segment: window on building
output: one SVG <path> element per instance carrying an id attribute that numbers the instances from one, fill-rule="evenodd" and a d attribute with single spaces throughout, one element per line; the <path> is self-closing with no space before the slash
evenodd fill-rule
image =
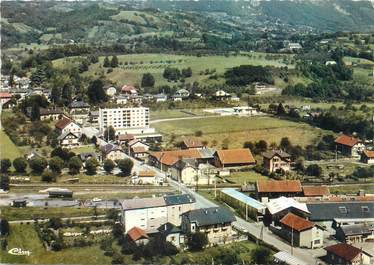
<path id="1" fill-rule="evenodd" d="M 339 212 L 345 214 L 348 212 L 346 207 L 344 206 L 340 206 L 339 208 Z"/>
<path id="2" fill-rule="evenodd" d="M 370 212 L 370 210 L 368 206 L 363 206 L 361 207 L 362 211 L 362 212 L 366 213 Z"/>

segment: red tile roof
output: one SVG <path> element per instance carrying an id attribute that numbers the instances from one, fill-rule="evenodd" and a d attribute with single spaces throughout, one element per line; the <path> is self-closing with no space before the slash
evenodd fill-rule
<path id="1" fill-rule="evenodd" d="M 218 157 L 222 164 L 250 164 L 255 163 L 255 161 L 251 152 L 249 149 L 244 148 L 242 149 L 237 149 L 219 150 L 216 152 Z"/>
<path id="2" fill-rule="evenodd" d="M 345 243 L 340 243 L 338 244 L 326 247 L 325 248 L 326 251 L 334 254 L 342 258 L 347 261 L 351 261 L 355 258 L 362 252 L 360 249 Z"/>
<path id="3" fill-rule="evenodd" d="M 130 239 L 134 241 L 136 241 L 143 238 L 149 238 L 147 234 L 146 234 L 144 230 L 138 227 L 134 227 L 128 231 L 127 234 Z"/>
<path id="4" fill-rule="evenodd" d="M 139 171 L 138 176 L 139 177 L 153 177 L 155 176 L 155 172 L 150 170 L 148 171 Z"/>
<path id="5" fill-rule="evenodd" d="M 63 129 L 72 122 L 70 119 L 64 117 L 58 121 L 55 125 L 55 127 L 62 130 Z"/>
<path id="6" fill-rule="evenodd" d="M 201 155 L 197 149 L 188 149 L 184 150 L 167 151 L 155 152 L 151 152 L 150 155 L 154 157 L 160 162 L 165 165 L 169 165 L 170 166 L 176 163 L 179 159 L 184 158 L 201 158 Z"/>
<path id="7" fill-rule="evenodd" d="M 118 140 L 121 141 L 129 141 L 134 139 L 135 138 L 134 135 L 130 134 L 121 134 L 118 136 Z"/>
<path id="8" fill-rule="evenodd" d="M 7 92 L 0 92 L 0 98 L 11 98 L 12 96 L 13 95 Z"/>
<path id="9" fill-rule="evenodd" d="M 351 136 L 345 135 L 340 135 L 340 136 L 336 138 L 335 143 L 352 147 L 358 143 L 359 141 L 358 139 Z"/>
<path id="10" fill-rule="evenodd" d="M 330 194 L 329 188 L 326 186 L 304 186 L 303 189 L 304 196 L 329 196 Z"/>
<path id="11" fill-rule="evenodd" d="M 122 93 L 129 93 L 133 94 L 137 93 L 136 88 L 134 86 L 128 85 L 124 85 L 121 89 Z"/>
<path id="12" fill-rule="evenodd" d="M 203 146 L 202 142 L 198 139 L 194 138 L 184 138 L 183 141 L 184 145 L 188 148 L 199 148 L 203 147 Z"/>
<path id="13" fill-rule="evenodd" d="M 280 221 L 282 224 L 286 226 L 299 232 L 309 229 L 314 227 L 314 223 L 310 221 L 296 215 L 292 213 L 289 213 L 283 217 Z"/>
<path id="14" fill-rule="evenodd" d="M 363 153 L 367 158 L 374 158 L 374 150 L 364 150 Z"/>
<path id="15" fill-rule="evenodd" d="M 265 180 L 261 181 L 257 181 L 257 191 L 260 192 L 277 192 L 281 193 L 286 192 L 301 192 L 302 190 L 301 184 L 299 180 L 274 180 L 266 181 L 268 180 Z"/>

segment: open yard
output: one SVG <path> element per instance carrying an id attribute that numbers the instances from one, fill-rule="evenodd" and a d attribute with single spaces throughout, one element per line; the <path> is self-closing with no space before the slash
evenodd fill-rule
<path id="1" fill-rule="evenodd" d="M 28 225 L 18 225 L 10 225 L 10 235 L 8 238 L 8 250 L 14 248 L 20 248 L 24 250 L 32 251 L 29 256 L 18 256 L 12 255 L 4 251 L 0 250 L 0 261 L 2 264 L 7 263 L 14 263 L 21 264 L 19 263 L 36 264 L 110 264 L 112 258 L 104 256 L 103 251 L 96 245 L 87 247 L 64 249 L 58 252 L 48 251 L 44 248 L 32 224 Z"/>
<path id="2" fill-rule="evenodd" d="M 199 138 L 203 141 L 208 141 L 208 146 L 212 146 L 221 147 L 222 143 L 226 143 L 231 148 L 237 148 L 242 147 L 245 141 L 253 141 L 264 140 L 270 143 L 274 142 L 278 144 L 282 137 L 288 137 L 293 144 L 298 144 L 304 146 L 314 143 L 318 137 L 322 135 L 323 131 L 303 123 L 298 123 L 279 119 L 271 117 L 209 117 L 209 118 L 185 120 L 180 120 L 160 122 L 155 124 L 156 129 L 169 138 L 173 135 L 178 137 L 182 136 L 193 135 L 197 131 L 202 131 L 203 135 Z"/>
<path id="3" fill-rule="evenodd" d="M 266 180 L 269 178 L 254 171 L 248 171 L 246 172 L 235 172 L 231 173 L 229 177 L 225 177 L 226 180 L 232 183 L 240 184 L 241 185 L 243 184 L 254 183 L 259 180 Z"/>
<path id="4" fill-rule="evenodd" d="M 22 156 L 22 154 L 15 144 L 12 142 L 8 136 L 4 131 L 0 130 L 0 157 L 1 159 L 6 158 L 10 158 L 8 159 L 12 160 L 15 158 Z"/>
<path id="5" fill-rule="evenodd" d="M 119 85 L 126 84 L 140 84 L 143 73 L 148 72 L 154 75 L 156 81 L 155 86 L 164 85 L 164 84 L 175 85 L 176 83 L 167 81 L 162 76 L 165 67 L 176 67 L 180 69 L 191 67 L 192 71 L 192 77 L 186 78 L 186 82 L 191 83 L 195 81 L 202 81 L 210 83 L 223 82 L 219 80 L 208 79 L 208 75 L 202 73 L 209 69 L 210 71 L 215 70 L 215 74 L 219 75 L 224 73 L 226 69 L 245 64 L 254 65 L 282 67 L 287 65 L 280 59 L 275 60 L 265 57 L 266 53 L 251 53 L 250 55 L 244 54 L 227 56 L 193 56 L 166 54 L 138 54 L 118 55 L 119 67 L 113 68 L 113 72 L 107 73 L 107 68 L 102 68 L 103 62 L 105 57 L 100 57 L 98 63 L 91 65 L 85 75 L 98 77 L 104 73 L 106 77 Z M 78 65 L 80 60 L 78 57 L 70 57 L 53 61 L 54 66 L 61 67 L 68 67 L 72 65 Z M 288 58 L 291 55 L 283 55 Z M 288 65 L 289 69 L 294 66 Z"/>

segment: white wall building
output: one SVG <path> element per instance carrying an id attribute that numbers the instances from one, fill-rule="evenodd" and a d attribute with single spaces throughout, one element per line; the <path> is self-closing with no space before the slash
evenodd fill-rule
<path id="1" fill-rule="evenodd" d="M 99 109 L 99 128 L 102 133 L 107 127 L 111 126 L 117 131 L 125 131 L 129 129 L 145 128 L 145 129 L 149 128 L 149 108 L 143 107 L 130 107 L 126 108 L 107 108 Z"/>
<path id="2" fill-rule="evenodd" d="M 153 198 L 129 199 L 125 200 L 121 203 L 122 209 L 122 216 L 121 220 L 126 232 L 136 226 L 148 232 L 156 231 L 160 226 L 169 222 L 177 226 L 181 226 L 181 216 L 182 214 L 195 208 L 195 199 L 186 193 L 182 195 L 175 195 Z"/>

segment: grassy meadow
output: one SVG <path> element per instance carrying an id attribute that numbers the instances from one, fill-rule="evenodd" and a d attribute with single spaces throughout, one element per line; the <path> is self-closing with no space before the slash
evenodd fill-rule
<path id="1" fill-rule="evenodd" d="M 304 146 L 315 143 L 316 139 L 322 135 L 323 131 L 306 124 L 283 120 L 271 117 L 211 117 L 199 119 L 183 120 L 179 120 L 160 122 L 153 125 L 159 131 L 167 137 L 174 135 L 178 137 L 192 135 L 197 131 L 202 131 L 203 135 L 199 138 L 203 141 L 208 141 L 208 146 L 213 146 L 220 147 L 224 142 L 227 143 L 229 148 L 238 148 L 242 147 L 245 141 L 255 141 L 264 140 L 270 143 L 274 142 L 279 143 L 282 137 L 289 137 L 292 143 Z"/>
<path id="2" fill-rule="evenodd" d="M 253 53 L 249 54 L 243 54 L 227 56 L 193 56 L 166 54 L 130 54 L 117 56 L 119 61 L 119 67 L 113 68 L 113 72 L 107 73 L 108 68 L 102 68 L 104 57 L 99 57 L 99 62 L 95 64 L 90 65 L 89 70 L 83 75 L 98 77 L 103 74 L 109 79 L 119 85 L 124 84 L 140 84 L 143 73 L 149 72 L 154 75 L 156 81 L 155 86 L 164 85 L 175 85 L 175 82 L 169 82 L 162 76 L 164 69 L 169 66 L 181 69 L 191 67 L 192 71 L 192 77 L 186 78 L 185 82 L 203 81 L 209 84 L 222 83 L 224 78 L 213 79 L 209 79 L 209 75 L 204 74 L 207 69 L 211 71 L 215 69 L 215 74 L 220 75 L 224 73 L 227 69 L 237 66 L 247 64 L 254 65 L 282 67 L 287 66 L 281 59 L 273 60 L 265 57 L 265 55 L 272 55 L 263 53 Z M 54 66 L 62 68 L 74 66 L 79 64 L 80 57 L 70 57 L 53 61 Z M 284 55 L 285 57 L 290 58 L 290 55 Z M 293 68 L 293 65 L 288 65 L 289 68 Z"/>
<path id="3" fill-rule="evenodd" d="M 30 256 L 17 256 L 9 254 L 7 251 L 0 250 L 0 263 L 33 264 L 111 264 L 111 258 L 104 255 L 102 250 L 96 245 L 87 247 L 64 249 L 58 252 L 48 251 L 44 248 L 32 224 L 26 225 L 28 224 L 19 225 L 21 224 L 12 224 L 10 227 L 10 234 L 8 238 L 8 249 L 17 248 L 31 251 Z"/>
<path id="4" fill-rule="evenodd" d="M 0 130 L 0 157 L 1 159 L 5 158 L 9 158 L 11 161 L 16 158 L 22 156 L 22 154 L 21 152 L 16 145 L 12 142 L 8 136 L 4 131 Z"/>

